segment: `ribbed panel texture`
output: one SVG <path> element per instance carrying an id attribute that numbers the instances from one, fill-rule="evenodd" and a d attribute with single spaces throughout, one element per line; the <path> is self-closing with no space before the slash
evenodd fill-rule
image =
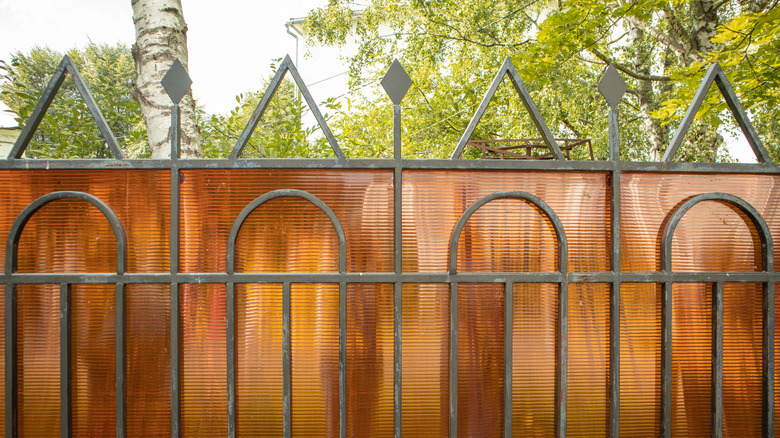
<path id="1" fill-rule="evenodd" d="M 449 290 L 448 284 L 405 284 L 403 288 L 402 367 L 403 377 L 402 400 L 403 405 L 402 432 L 404 436 L 448 437 L 449 399 Z"/>
<path id="2" fill-rule="evenodd" d="M 606 436 L 608 431 L 609 349 L 609 284 L 569 284 L 568 354 L 568 376 L 567 431 L 570 436 Z"/>
<path id="3" fill-rule="evenodd" d="M 391 271 L 393 266 L 392 171 L 318 171 L 316 176 L 296 170 L 183 170 L 182 175 L 181 198 L 182 212 L 181 267 L 183 272 L 224 272 L 228 235 L 235 220 L 244 207 L 261 195 L 280 189 L 296 189 L 310 193 L 325 202 L 336 214 L 344 230 L 348 247 L 347 270 L 376 272 Z M 336 271 L 338 265 L 335 230 L 326 215 L 310 202 L 299 198 L 278 198 L 260 206 L 242 227 L 238 242 L 237 270 L 248 272 Z"/>
<path id="4" fill-rule="evenodd" d="M 54 436 L 59 435 L 60 425 L 60 330 L 59 317 L 60 297 L 58 285 L 17 285 L 18 331 L 18 418 L 19 436 L 33 437 Z"/>
<path id="5" fill-rule="evenodd" d="M 237 379 L 238 431 L 240 435 L 259 437 L 271 436 L 277 437 L 282 435 L 282 289 L 280 284 L 236 284 L 236 325 Z"/>
<path id="6" fill-rule="evenodd" d="M 171 436 L 170 345 L 170 284 L 130 284 L 126 286 L 126 385 L 127 435 L 132 437 L 136 436 L 165 438 Z"/>
<path id="7" fill-rule="evenodd" d="M 116 350 L 115 333 L 115 285 L 73 285 L 71 292 L 72 313 L 71 318 L 71 347 L 72 429 L 73 436 L 101 437 L 114 435 L 116 428 L 116 388 L 115 383 L 116 373 L 115 354 Z M 52 364 L 52 368 L 58 368 Z"/>
<path id="8" fill-rule="evenodd" d="M 621 336 L 620 367 L 620 436 L 641 438 L 660 435 L 660 418 L 661 406 L 660 402 L 661 342 L 661 286 L 654 284 L 622 284 L 620 288 L 621 314 L 620 329 Z"/>
<path id="9" fill-rule="evenodd" d="M 503 409 L 504 319 L 504 284 L 459 284 L 458 289 L 458 311 L 459 315 L 458 336 L 458 431 L 466 436 L 501 436 L 503 428 Z"/>
<path id="10" fill-rule="evenodd" d="M 514 437 L 548 437 L 554 435 L 554 424 L 556 361 L 556 348 L 558 301 L 558 286 L 553 284 L 514 284 L 513 343 L 513 384 L 512 388 L 513 406 L 512 417 Z"/>
<path id="11" fill-rule="evenodd" d="M 456 171 L 412 170 L 404 172 L 403 237 L 404 272 L 445 272 L 448 268 L 448 254 L 451 232 L 462 213 L 480 198 L 498 191 L 524 191 L 539 197 L 555 211 L 562 223 L 569 241 L 569 271 L 582 272 L 609 271 L 609 194 L 606 173 L 479 171 Z M 495 271 L 500 267 L 528 266 L 529 270 L 547 270 L 552 250 L 548 225 L 522 200 L 492 202 L 483 207 L 486 212 L 479 211 L 472 229 L 473 237 L 468 243 L 476 245 L 473 261 L 478 263 L 476 270 Z M 488 237 L 495 231 L 515 239 L 510 242 Z M 484 257 L 479 256 L 492 250 L 498 258 L 496 266 Z M 545 238 L 531 237 L 540 230 Z M 523 260 L 524 255 L 530 255 L 534 261 Z M 544 247 L 544 253 L 533 252 Z"/>
<path id="12" fill-rule="evenodd" d="M 393 437 L 393 365 L 394 353 L 393 336 L 394 332 L 393 317 L 394 287 L 390 284 L 349 284 L 347 291 L 347 435 L 357 437 Z"/>
<path id="13" fill-rule="evenodd" d="M 335 284 L 293 284 L 291 292 L 292 306 L 292 431 L 294 436 L 337 437 L 339 428 L 339 286 Z"/>
<path id="14" fill-rule="evenodd" d="M 180 290 L 182 331 L 183 335 L 182 348 L 183 358 L 181 368 L 181 419 L 183 436 L 227 436 L 227 395 L 226 336 L 226 285 L 181 285 Z"/>

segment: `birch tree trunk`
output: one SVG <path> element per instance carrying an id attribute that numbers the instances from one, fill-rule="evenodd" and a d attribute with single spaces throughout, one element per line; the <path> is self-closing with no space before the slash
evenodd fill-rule
<path id="1" fill-rule="evenodd" d="M 133 16 L 136 32 L 136 41 L 132 48 L 132 52 L 135 63 L 136 79 L 132 92 L 140 107 L 147 130 L 152 159 L 168 158 L 170 154 L 170 111 L 171 101 L 161 85 L 161 80 L 177 57 L 187 69 L 188 57 L 186 35 L 187 27 L 184 19 L 180 0 L 132 0 Z M 180 101 L 181 115 L 181 158 L 202 157 L 199 132 L 196 122 L 195 105 L 190 92 Z"/>

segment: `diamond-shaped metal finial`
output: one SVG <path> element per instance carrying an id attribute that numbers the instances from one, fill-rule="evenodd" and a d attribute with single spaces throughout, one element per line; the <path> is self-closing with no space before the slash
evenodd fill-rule
<path id="1" fill-rule="evenodd" d="M 395 59 L 380 83 L 394 104 L 398 106 L 413 83 L 411 79 L 403 67 L 397 59 Z"/>
<path id="2" fill-rule="evenodd" d="M 178 105 L 181 100 L 190 88 L 192 81 L 183 65 L 178 58 L 177 58 L 163 78 L 161 82 L 164 89 L 174 104 Z"/>
<path id="3" fill-rule="evenodd" d="M 598 89 L 607 101 L 611 108 L 616 108 L 627 89 L 627 85 L 613 63 L 609 65 L 598 85 Z"/>

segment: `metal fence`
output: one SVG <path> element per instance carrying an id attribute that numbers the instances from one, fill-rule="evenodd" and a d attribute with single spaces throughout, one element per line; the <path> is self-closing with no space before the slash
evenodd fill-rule
<path id="1" fill-rule="evenodd" d="M 4 212 L 13 222 L 8 229 L 5 272 L 1 277 L 5 288 L 5 436 L 19 435 L 20 404 L 31 402 L 19 400 L 19 352 L 26 348 L 18 333 L 17 290 L 22 285 L 59 284 L 60 436 L 71 436 L 73 416 L 72 319 L 71 286 L 87 284 L 115 285 L 115 399 L 116 437 L 127 436 L 126 349 L 126 290 L 129 285 L 166 284 L 170 286 L 169 314 L 170 432 L 173 437 L 183 435 L 181 398 L 182 356 L 181 285 L 223 284 L 226 292 L 226 434 L 232 437 L 238 435 L 236 324 L 236 287 L 248 284 L 282 285 L 282 421 L 284 437 L 293 435 L 293 407 L 291 293 L 296 284 L 338 284 L 338 435 L 348 435 L 347 287 L 356 284 L 393 285 L 393 434 L 400 437 L 403 431 L 403 294 L 405 284 L 444 284 L 449 288 L 448 390 L 448 436 L 459 435 L 459 418 L 467 414 L 459 403 L 459 327 L 460 322 L 459 294 L 464 284 L 499 284 L 503 295 L 503 351 L 501 400 L 503 436 L 513 436 L 513 413 L 519 408 L 513 394 L 513 362 L 518 355 L 513 327 L 521 322 L 514 309 L 516 284 L 550 284 L 556 291 L 554 370 L 554 436 L 566 437 L 569 351 L 569 291 L 572 285 L 600 284 L 608 286 L 608 351 L 602 360 L 608 363 L 606 421 L 605 435 L 616 438 L 621 432 L 621 328 L 621 286 L 628 284 L 661 285 L 660 405 L 657 426 L 661 437 L 672 436 L 673 379 L 672 358 L 674 284 L 705 284 L 711 292 L 710 429 L 712 437 L 724 436 L 724 285 L 735 283 L 761 285 L 761 434 L 766 437 L 774 437 L 775 313 L 775 283 L 780 279 L 775 271 L 772 232 L 778 210 L 771 197 L 760 209 L 741 197 L 718 187 L 673 201 L 658 229 L 660 268 L 651 272 L 626 269 L 621 261 L 628 248 L 622 246 L 625 196 L 632 196 L 624 177 L 667 175 L 684 178 L 716 175 L 725 180 L 745 176 L 763 181 L 756 190 L 770 192 L 780 172 L 772 162 L 719 66 L 715 65 L 709 71 L 661 163 L 620 161 L 618 120 L 619 82 L 604 87 L 617 87 L 617 100 L 610 101 L 610 161 L 566 161 L 510 60 L 501 67 L 450 160 L 405 160 L 401 154 L 401 99 L 411 84 L 396 61 L 383 83 L 394 104 L 394 159 L 346 159 L 292 62 L 286 57 L 228 160 L 178 159 L 178 105 L 172 105 L 171 160 L 123 160 L 121 151 L 69 58 L 63 60 L 7 160 L 0 161 L 0 169 L 12 180 L 29 172 L 154 170 L 169 172 L 170 193 L 169 272 L 134 272 L 128 269 L 128 240 L 125 227 L 111 205 L 92 193 L 60 189 L 35 198 L 24 209 Z M 387 272 L 356 271 L 349 268 L 349 240 L 335 208 L 305 189 L 284 187 L 256 194 L 234 219 L 226 243 L 224 272 L 181 270 L 182 234 L 187 218 L 183 216 L 182 186 L 186 177 L 207 171 L 260 171 L 292 171 L 315 178 L 319 172 L 338 171 L 347 174 L 371 170 L 388 174 L 391 184 L 392 269 Z M 456 224 L 444 231 L 448 237 L 446 270 L 405 269 L 405 228 L 415 193 L 403 191 L 407 181 L 418 172 L 455 172 L 474 181 L 500 180 L 507 175 L 597 176 L 604 179 L 605 222 L 593 226 L 604 228 L 607 268 L 595 271 L 573 271 L 569 258 L 571 244 L 564 223 L 544 195 L 537 195 L 522 187 L 504 188 L 476 197 L 458 210 Z M 237 272 L 236 247 L 239 233 L 250 215 L 265 204 L 283 198 L 296 198 L 312 204 L 327 217 L 336 233 L 338 259 L 336 272 Z M 65 199 L 82 200 L 98 209 L 108 221 L 116 239 L 116 273 L 19 273 L 18 258 L 21 235 L 33 216 L 50 203 Z M 556 268 L 549 272 L 471 272 L 459 266 L 459 251 L 469 251 L 473 242 L 463 237 L 469 220 L 487 204 L 502 200 L 517 201 L 532 208 L 552 230 Z M 761 263 L 754 272 L 675 272 L 671 269 L 674 235 L 685 214 L 699 205 L 713 202 L 730 207 L 747 225 L 756 242 L 756 257 Z M 238 156 L 284 75 L 290 72 L 335 152 L 336 159 L 242 159 Z M 504 76 L 508 76 L 557 160 L 543 161 L 459 160 L 460 155 Z M 66 74 L 71 75 L 117 159 L 105 160 L 28 160 L 21 157 Z M 758 164 L 678 163 L 672 160 L 709 87 L 715 82 L 757 156 Z"/>

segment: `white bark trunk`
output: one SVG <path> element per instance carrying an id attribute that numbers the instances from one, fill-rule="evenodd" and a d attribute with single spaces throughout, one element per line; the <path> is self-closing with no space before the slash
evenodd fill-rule
<path id="1" fill-rule="evenodd" d="M 187 69 L 188 61 L 186 34 L 187 29 L 183 15 L 180 0 L 132 0 L 133 16 L 136 32 L 136 41 L 132 49 L 136 71 L 136 82 L 133 87 L 133 95 L 139 104 L 147 130 L 152 158 L 170 158 L 170 111 L 171 101 L 161 85 L 161 80 L 177 57 Z M 195 105 L 190 92 L 180 101 L 181 115 L 181 158 L 201 157 L 200 138 L 195 113 Z"/>

